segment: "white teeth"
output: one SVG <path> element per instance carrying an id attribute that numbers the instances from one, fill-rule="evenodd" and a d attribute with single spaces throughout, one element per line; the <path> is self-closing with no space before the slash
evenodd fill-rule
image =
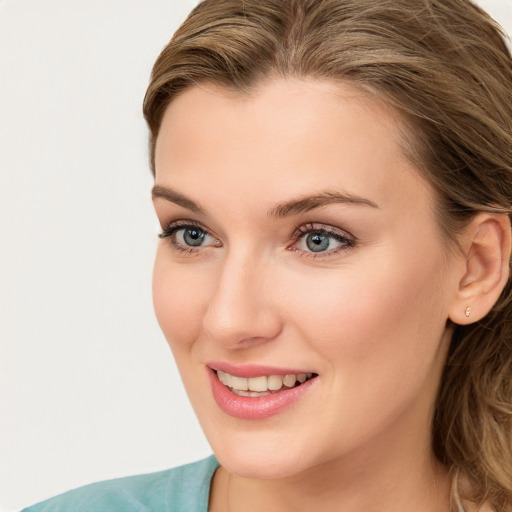
<path id="1" fill-rule="evenodd" d="M 294 386 L 296 381 L 297 380 L 295 375 L 291 374 L 284 376 L 283 383 L 284 385 L 290 388 Z"/>
<path id="2" fill-rule="evenodd" d="M 278 391 L 284 386 L 287 388 L 293 388 L 297 383 L 301 384 L 312 377 L 313 373 L 308 373 L 281 375 L 275 375 L 254 377 L 248 378 L 238 377 L 218 370 L 217 373 L 219 380 L 237 394 L 243 396 L 263 396 L 267 395 L 269 391 Z"/>
<path id="3" fill-rule="evenodd" d="M 260 397 L 269 395 L 272 393 L 268 392 L 264 392 L 248 391 L 239 390 L 232 388 L 232 392 L 240 396 L 256 397 Z"/>
<path id="4" fill-rule="evenodd" d="M 228 385 L 228 381 L 229 375 L 219 370 L 218 369 L 217 374 L 219 379 L 224 385 Z"/>
<path id="5" fill-rule="evenodd" d="M 231 382 L 230 387 L 238 389 L 244 391 L 249 389 L 253 389 L 249 384 L 247 378 L 232 376 L 230 376 Z"/>
<path id="6" fill-rule="evenodd" d="M 248 383 L 248 386 L 249 390 L 263 392 L 268 390 L 268 380 L 266 376 L 262 376 L 260 377 L 256 377 L 247 379 Z M 232 386 L 235 387 L 237 386 Z"/>
<path id="7" fill-rule="evenodd" d="M 268 377 L 268 389 L 273 391 L 281 389 L 283 385 L 283 381 L 282 377 L 275 375 L 273 375 Z"/>

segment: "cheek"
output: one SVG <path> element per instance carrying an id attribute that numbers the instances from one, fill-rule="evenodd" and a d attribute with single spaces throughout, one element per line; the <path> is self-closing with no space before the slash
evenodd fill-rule
<path id="1" fill-rule="evenodd" d="M 319 359 L 328 396 L 335 397 L 340 406 L 331 410 L 327 422 L 332 428 L 331 436 L 338 436 L 341 428 L 347 441 L 370 436 L 403 415 L 406 410 L 418 411 L 413 416 L 426 424 L 425 412 L 434 399 L 443 359 L 443 351 L 439 350 L 445 326 L 441 304 L 442 292 L 431 280 L 433 268 L 424 267 L 420 274 L 415 266 L 394 265 L 381 259 L 379 268 L 374 271 L 359 271 L 355 268 L 319 283 L 316 293 L 307 293 L 307 286 L 299 293 L 303 300 L 294 304 L 295 325 L 300 331 L 297 337 L 306 340 L 309 348 Z"/>
<path id="2" fill-rule="evenodd" d="M 153 273 L 153 300 L 156 316 L 160 326 L 173 352 L 178 348 L 185 349 L 191 346 L 201 331 L 202 319 L 208 302 L 207 283 L 199 270 L 192 265 L 180 265 L 172 262 L 166 253 L 166 247 L 159 247 L 155 261 Z"/>
<path id="3" fill-rule="evenodd" d="M 399 381 L 405 379 L 415 380 L 426 376 L 432 366 L 446 323 L 442 279 L 431 279 L 442 272 L 441 259 L 435 256 L 421 260 L 420 265 L 417 258 L 399 258 L 397 254 L 379 252 L 379 266 L 366 264 L 362 261 L 317 279 L 316 292 L 311 293 L 311 283 L 303 282 L 303 290 L 296 289 L 294 295 L 302 300 L 294 302 L 293 314 L 297 328 L 301 330 L 301 334 L 337 371 L 331 373 L 337 381 L 335 385 L 344 389 L 352 383 L 357 389 L 363 380 L 367 381 L 371 389 L 377 389 L 376 382 L 400 386 Z"/>

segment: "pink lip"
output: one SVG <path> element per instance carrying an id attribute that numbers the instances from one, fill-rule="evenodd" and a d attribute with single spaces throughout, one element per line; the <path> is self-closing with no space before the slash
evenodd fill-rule
<path id="1" fill-rule="evenodd" d="M 273 367 L 260 365 L 234 365 L 223 362 L 208 362 L 207 366 L 214 370 L 220 370 L 234 376 L 247 378 L 274 375 L 284 375 L 293 374 L 297 375 L 303 373 L 315 373 L 311 370 L 301 370 L 297 369 Z"/>
<path id="2" fill-rule="evenodd" d="M 279 413 L 298 401 L 315 385 L 317 378 L 311 379 L 296 387 L 273 393 L 266 396 L 258 397 L 250 397 L 240 396 L 230 391 L 228 387 L 221 383 L 217 376 L 216 372 L 210 368 L 207 368 L 213 395 L 216 402 L 220 409 L 229 415 L 240 419 L 255 420 L 268 418 Z M 271 372 L 261 372 L 253 376 L 264 375 L 279 375 L 273 367 Z M 260 367 L 246 367 L 252 370 Z M 292 371 L 287 371 L 287 373 L 295 373 Z M 238 372 L 237 376 L 241 376 Z"/>

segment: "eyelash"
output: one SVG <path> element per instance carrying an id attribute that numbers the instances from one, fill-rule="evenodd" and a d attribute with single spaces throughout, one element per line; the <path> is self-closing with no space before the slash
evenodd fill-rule
<path id="1" fill-rule="evenodd" d="M 293 246 L 289 247 L 290 250 L 301 253 L 301 256 L 309 258 L 319 258 L 332 256 L 341 252 L 355 247 L 357 243 L 357 239 L 352 235 L 347 232 L 343 234 L 328 225 L 313 223 L 308 223 L 296 227 L 290 239 L 295 245 L 303 238 L 310 234 L 314 234 L 327 237 L 340 243 L 340 246 L 334 249 L 329 250 L 316 253 L 299 249 Z"/>
<path id="2" fill-rule="evenodd" d="M 171 248 L 185 255 L 192 255 L 198 253 L 205 246 L 196 246 L 198 247 L 180 245 L 176 240 L 176 235 L 178 231 L 186 229 L 195 229 L 205 233 L 209 236 L 215 237 L 209 233 L 208 229 L 199 223 L 190 221 L 176 221 L 171 223 L 161 231 L 158 236 L 161 239 L 169 238 Z M 214 246 L 219 248 L 222 244 L 220 242 Z"/>
<path id="3" fill-rule="evenodd" d="M 357 239 L 347 231 L 345 235 L 335 230 L 330 226 L 322 224 L 308 223 L 296 227 L 289 240 L 294 243 L 286 249 L 299 253 L 302 257 L 315 258 L 328 257 L 341 252 L 355 247 L 357 243 Z M 192 247 L 192 246 L 180 245 L 176 240 L 176 235 L 180 230 L 189 229 L 196 229 L 215 239 L 213 235 L 209 233 L 207 228 L 199 223 L 190 221 L 176 221 L 171 223 L 158 235 L 160 239 L 164 239 L 169 238 L 171 248 L 185 255 L 195 255 L 206 247 L 221 247 L 222 243 L 219 241 L 213 245 Z M 341 244 L 338 248 L 325 251 L 320 251 L 317 253 L 297 248 L 296 245 L 305 237 L 310 234 L 314 234 L 327 237 Z"/>

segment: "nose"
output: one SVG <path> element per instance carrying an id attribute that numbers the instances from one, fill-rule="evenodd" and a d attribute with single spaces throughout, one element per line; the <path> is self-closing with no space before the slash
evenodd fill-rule
<path id="1" fill-rule="evenodd" d="M 272 276 L 271 265 L 261 261 L 257 261 L 249 255 L 233 255 L 226 256 L 221 269 L 203 319 L 203 328 L 209 338 L 227 348 L 241 348 L 246 346 L 249 341 L 251 345 L 272 340 L 279 334 L 282 328 L 278 305 L 275 300 L 279 294 Z"/>

